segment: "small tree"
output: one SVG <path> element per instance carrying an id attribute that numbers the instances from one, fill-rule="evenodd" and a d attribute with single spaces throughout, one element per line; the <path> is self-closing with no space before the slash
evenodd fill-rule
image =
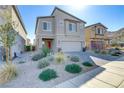
<path id="1" fill-rule="evenodd" d="M 14 28 L 18 26 L 14 24 L 16 23 L 13 21 L 12 20 L 12 15 L 11 11 L 7 9 L 8 10 L 4 10 L 4 12 L 0 13 L 0 17 L 2 17 L 3 18 L 5 22 L 1 25 L 0 26 L 0 43 L 4 46 L 6 53 L 6 63 L 9 64 L 9 59 L 11 64 L 12 62 L 11 47 L 11 45 L 12 47 L 15 42 L 15 40 L 17 33 L 18 32 L 14 31 Z"/>
<path id="2" fill-rule="evenodd" d="M 42 51 L 45 55 L 45 57 L 50 53 L 50 49 L 45 45 L 44 46 L 43 44 Z"/>
<path id="3" fill-rule="evenodd" d="M 5 21 L 1 23 L 3 24 L 1 25 L 0 26 L 0 43 L 2 44 L 5 49 L 6 55 L 6 65 L 5 63 L 2 69 L 0 69 L 0 81 L 1 85 L 3 83 L 5 83 L 15 77 L 17 74 L 16 66 L 12 64 L 12 61 L 11 48 L 13 45 L 14 43 L 15 45 L 15 41 L 17 33 L 17 32 L 13 30 L 16 29 L 17 25 L 16 26 L 14 21 L 12 21 L 12 16 L 11 7 L 7 7 L 7 9 L 0 11 L 0 17 Z"/>

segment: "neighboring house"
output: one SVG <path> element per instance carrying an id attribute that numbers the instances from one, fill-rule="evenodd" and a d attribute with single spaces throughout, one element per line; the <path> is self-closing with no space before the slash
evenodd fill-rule
<path id="1" fill-rule="evenodd" d="M 56 52 L 58 48 L 61 48 L 63 52 L 69 52 L 78 51 L 82 51 L 82 48 L 85 47 L 84 29 L 84 26 L 86 22 L 85 22 L 82 20 L 62 10 L 56 7 L 55 7 L 51 15 L 52 16 L 49 16 L 37 17 L 35 33 L 36 35 L 36 49 L 41 49 L 44 44 L 54 52 Z"/>
<path id="2" fill-rule="evenodd" d="M 18 24 L 17 25 L 16 29 L 14 26 L 14 30 L 18 32 L 18 35 L 16 37 L 15 43 L 12 47 L 12 55 L 14 58 L 14 54 L 18 55 L 17 56 L 21 54 L 24 50 L 24 46 L 26 42 L 27 37 L 27 33 L 25 28 L 20 14 L 19 11 L 16 6 L 8 6 L 10 5 L 6 6 L 8 5 L 4 6 L 5 5 L 2 6 L 1 4 L 0 8 L 0 12 L 3 12 L 7 10 L 8 8 L 11 12 L 12 16 L 12 21 L 16 23 L 14 24 Z M 1 17 L 3 16 L 0 16 L 0 25 L 4 23 L 6 20 Z M 0 46 L 0 50 L 4 50 L 3 46 L 1 44 Z M 1 53 L 4 51 L 0 51 L 0 59 L 3 54 Z"/>
<path id="3" fill-rule="evenodd" d="M 99 49 L 99 50 L 107 48 L 109 44 L 109 40 L 107 36 L 107 26 L 106 28 L 103 24 L 99 23 L 98 23 L 85 27 L 85 33 L 86 47 L 89 49 L 95 50 L 93 49 Z"/>
<path id="4" fill-rule="evenodd" d="M 113 44 L 117 44 L 123 46 L 124 46 L 124 28 L 122 28 L 118 30 L 113 33 L 113 37 L 112 42 Z"/>
<path id="5" fill-rule="evenodd" d="M 31 41 L 28 37 L 27 40 L 26 45 L 32 45 L 31 42 Z"/>

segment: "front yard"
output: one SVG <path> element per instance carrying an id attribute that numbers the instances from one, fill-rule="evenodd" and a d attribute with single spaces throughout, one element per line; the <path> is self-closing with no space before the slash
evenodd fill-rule
<path id="1" fill-rule="evenodd" d="M 53 87 L 59 84 L 75 77 L 81 74 L 83 74 L 94 69 L 98 67 L 92 60 L 90 56 L 95 56 L 95 57 L 111 61 L 115 60 L 122 56 L 112 56 L 107 54 L 103 54 L 95 53 L 91 51 L 87 51 L 85 52 L 80 52 L 62 53 L 51 54 L 46 56 L 46 53 L 45 55 L 41 52 L 28 52 L 24 53 L 19 57 L 13 60 L 13 62 L 16 66 L 17 70 L 17 74 L 16 77 L 4 84 L 0 84 L 0 87 L 9 87 L 28 88 L 26 87 L 42 88 Z M 43 52 L 48 52 L 46 51 L 45 51 Z"/>
<path id="2" fill-rule="evenodd" d="M 58 84 L 68 80 L 79 75 L 91 70 L 97 67 L 92 61 L 91 65 L 90 66 L 87 62 L 84 64 L 83 65 L 84 60 L 82 60 L 79 56 L 73 56 L 73 57 L 71 60 L 72 54 L 71 56 L 68 54 L 64 54 L 65 58 L 62 62 L 58 62 L 54 59 L 55 60 L 51 60 L 51 59 L 48 61 L 49 65 L 43 65 L 39 67 L 39 62 L 44 59 L 41 59 L 37 61 L 33 61 L 32 58 L 37 53 L 30 52 L 28 53 L 23 54 L 21 58 L 16 58 L 14 61 L 15 65 L 16 64 L 18 75 L 12 80 L 4 84 L 0 84 L 0 87 L 24 87 L 22 88 L 29 87 L 53 87 Z M 56 74 L 56 76 L 52 76 L 50 74 L 50 78 L 48 75 L 53 72 L 51 72 L 48 71 L 49 70 L 54 70 Z M 44 75 L 42 72 L 45 72 L 46 69 L 47 71 Z M 40 74 L 42 73 L 42 78 L 40 78 Z M 55 73 L 51 74 L 53 75 Z M 45 79 L 45 80 L 43 79 L 44 77 Z M 79 59 L 77 58 L 79 57 Z M 49 79 L 46 79 L 47 78 Z"/>

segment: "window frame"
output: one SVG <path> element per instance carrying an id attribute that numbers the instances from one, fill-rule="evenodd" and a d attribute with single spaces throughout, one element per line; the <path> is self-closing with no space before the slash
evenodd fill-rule
<path id="1" fill-rule="evenodd" d="M 104 35 L 104 30 L 101 28 L 97 28 L 95 32 L 96 32 L 96 35 Z"/>
<path id="2" fill-rule="evenodd" d="M 68 31 L 71 32 L 77 32 L 77 24 L 73 22 L 69 22 L 68 27 Z M 70 31 L 70 24 L 72 26 Z M 75 24 L 75 28 L 74 26 Z"/>
<path id="3" fill-rule="evenodd" d="M 42 30 L 45 31 L 51 32 L 52 30 L 52 22 L 48 21 L 42 21 Z M 47 29 L 44 29 L 44 23 L 47 23 L 47 28 L 46 26 Z M 48 27 L 48 24 L 50 24 L 50 27 Z M 49 28 L 50 29 L 48 29 L 48 28 Z"/>

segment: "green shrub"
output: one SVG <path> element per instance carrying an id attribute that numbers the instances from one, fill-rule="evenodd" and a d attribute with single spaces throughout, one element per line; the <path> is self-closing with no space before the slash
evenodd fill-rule
<path id="1" fill-rule="evenodd" d="M 43 46 L 42 51 L 44 53 L 45 57 L 50 53 L 50 50 L 47 46 Z"/>
<path id="2" fill-rule="evenodd" d="M 52 69 L 48 69 L 43 71 L 42 71 L 39 76 L 40 79 L 44 81 L 48 81 L 57 77 L 57 75 L 56 71 L 55 71 Z"/>
<path id="3" fill-rule="evenodd" d="M 75 64 L 68 64 L 70 65 L 66 65 L 65 70 L 68 72 L 73 73 L 77 73 L 81 72 L 82 69 L 79 65 Z"/>
<path id="4" fill-rule="evenodd" d="M 21 64 L 25 63 L 25 61 L 20 61 L 17 63 Z"/>
<path id="5" fill-rule="evenodd" d="M 31 51 L 31 46 L 29 45 L 30 46 L 25 45 L 25 51 Z"/>
<path id="6" fill-rule="evenodd" d="M 70 60 L 74 62 L 79 62 L 79 57 L 77 56 L 72 56 Z"/>
<path id="7" fill-rule="evenodd" d="M 41 69 L 46 67 L 50 65 L 47 59 L 45 58 L 41 59 L 38 63 L 38 68 L 40 68 Z"/>
<path id="8" fill-rule="evenodd" d="M 47 57 L 48 59 L 48 61 L 54 61 L 54 56 L 52 55 Z"/>
<path id="9" fill-rule="evenodd" d="M 90 67 L 94 65 L 90 63 L 91 62 L 86 61 L 82 63 L 84 66 L 87 66 Z"/>
<path id="10" fill-rule="evenodd" d="M 114 56 L 119 56 L 119 54 L 117 53 L 114 53 L 110 55 Z"/>
<path id="11" fill-rule="evenodd" d="M 116 47 L 115 50 L 120 50 L 120 49 Z"/>
<path id="12" fill-rule="evenodd" d="M 116 43 L 112 43 L 111 46 L 114 47 L 119 45 Z"/>
<path id="13" fill-rule="evenodd" d="M 101 54 L 107 54 L 107 51 L 103 50 L 102 49 Z"/>
<path id="14" fill-rule="evenodd" d="M 33 61 L 37 61 L 44 57 L 45 57 L 44 53 L 39 53 L 41 54 L 37 54 L 32 57 L 32 59 Z"/>
<path id="15" fill-rule="evenodd" d="M 62 63 L 60 62 L 64 61 L 64 54 L 62 52 L 58 52 L 57 54 L 56 52 L 55 58 L 58 63 Z"/>
<path id="16" fill-rule="evenodd" d="M 67 56 L 67 58 L 70 58 L 70 56 Z"/>
<path id="17" fill-rule="evenodd" d="M 69 60 L 70 60 L 71 57 L 69 55 L 66 57 L 68 61 Z"/>
<path id="18" fill-rule="evenodd" d="M 63 50 L 60 48 L 59 47 L 57 52 L 61 52 Z"/>
<path id="19" fill-rule="evenodd" d="M 100 53 L 100 50 L 94 50 L 95 53 Z"/>

